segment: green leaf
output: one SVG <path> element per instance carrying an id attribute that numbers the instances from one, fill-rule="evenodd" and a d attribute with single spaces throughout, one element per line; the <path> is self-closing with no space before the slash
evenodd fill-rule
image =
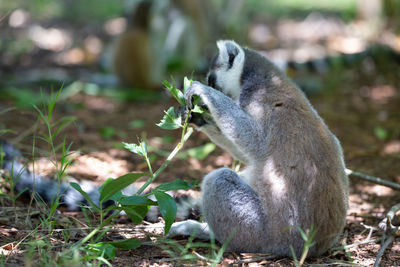
<path id="1" fill-rule="evenodd" d="M 131 144 L 123 142 L 122 143 L 125 149 L 126 149 L 133 153 L 137 154 L 141 156 L 146 156 L 147 154 L 147 147 L 145 142 L 143 141 L 138 145 L 133 143 Z"/>
<path id="2" fill-rule="evenodd" d="M 72 182 L 70 183 L 71 187 L 72 187 L 80 193 L 81 193 L 82 196 L 91 204 L 94 209 L 94 210 L 99 212 L 100 210 L 100 208 L 94 203 L 86 192 L 82 190 L 82 189 L 79 184 Z"/>
<path id="3" fill-rule="evenodd" d="M 181 106 L 185 106 L 186 104 L 186 102 L 183 93 L 178 89 L 167 81 L 164 81 L 163 83 L 166 88 L 171 94 L 178 102 Z"/>
<path id="4" fill-rule="evenodd" d="M 186 181 L 178 180 L 174 180 L 176 181 L 165 183 L 164 183 L 156 187 L 155 189 L 163 191 L 180 190 L 185 190 L 193 188 L 193 184 Z"/>
<path id="5" fill-rule="evenodd" d="M 307 234 L 299 227 L 297 227 L 298 230 L 302 238 L 306 243 L 308 239 L 308 238 Z"/>
<path id="6" fill-rule="evenodd" d="M 201 97 L 197 95 L 196 95 L 194 96 L 193 97 L 193 104 L 194 106 L 192 110 L 191 108 L 191 112 L 203 114 L 204 113 L 208 111 L 203 109 L 199 106 L 199 104 L 201 101 Z"/>
<path id="7" fill-rule="evenodd" d="M 112 259 L 115 257 L 115 253 L 116 251 L 115 246 L 112 245 L 105 242 L 98 242 L 100 243 L 92 244 L 89 243 L 89 244 L 85 246 L 85 249 L 90 252 L 99 257 L 103 257 L 107 259 Z"/>
<path id="8" fill-rule="evenodd" d="M 176 204 L 173 198 L 169 195 L 168 194 L 158 190 L 154 190 L 152 191 L 158 202 L 159 207 L 161 215 L 162 215 L 165 221 L 165 228 L 164 233 L 166 234 L 170 231 L 171 226 L 175 219 L 177 210 Z"/>
<path id="9" fill-rule="evenodd" d="M 117 248 L 124 249 L 135 249 L 141 246 L 141 242 L 136 239 L 130 238 L 131 239 L 121 240 L 122 241 L 107 242 L 107 244 L 109 244 Z"/>
<path id="10" fill-rule="evenodd" d="M 138 120 L 134 120 L 130 122 L 129 123 L 129 128 L 132 129 L 140 129 L 144 127 L 145 127 L 145 121 L 137 119 Z"/>
<path id="11" fill-rule="evenodd" d="M 127 206 L 123 205 L 122 208 L 126 213 L 128 217 L 132 220 L 134 224 L 137 224 L 141 223 L 147 214 L 148 210 L 149 210 L 149 206 Z"/>
<path id="12" fill-rule="evenodd" d="M 142 151 L 146 156 L 148 152 L 146 142 L 142 141 L 140 144 Z"/>
<path id="13" fill-rule="evenodd" d="M 54 214 L 55 211 L 59 204 L 59 197 L 56 197 L 52 203 L 50 209 L 50 214 Z"/>
<path id="14" fill-rule="evenodd" d="M 183 85 L 184 89 L 184 94 L 191 85 L 192 83 L 192 80 L 187 78 L 188 77 L 184 77 L 184 87 Z"/>
<path id="15" fill-rule="evenodd" d="M 133 205 L 137 206 L 142 205 L 146 206 L 151 205 L 157 205 L 157 202 L 154 201 L 148 198 L 143 196 L 133 195 L 134 196 L 125 197 L 123 198 L 119 201 L 121 205 Z"/>
<path id="16" fill-rule="evenodd" d="M 387 130 L 379 126 L 378 126 L 374 128 L 374 133 L 377 138 L 381 140 L 386 140 L 388 138 L 388 134 L 389 135 Z"/>
<path id="17" fill-rule="evenodd" d="M 69 125 L 76 120 L 76 117 L 72 116 L 66 116 L 62 118 L 55 124 L 58 124 L 56 129 L 53 134 L 53 136 L 57 136 L 60 132 L 61 131 Z"/>
<path id="18" fill-rule="evenodd" d="M 110 199 L 116 201 L 120 202 L 119 201 L 123 195 L 121 191 L 119 191 L 117 192 L 108 199 Z M 105 186 L 109 183 L 115 180 L 111 178 L 108 178 L 99 188 L 99 193 L 101 194 Z"/>
<path id="19" fill-rule="evenodd" d="M 193 109 L 192 108 L 191 112 L 196 113 L 204 114 L 202 113 L 207 112 L 200 107 L 201 106 L 195 105 Z"/>
<path id="20" fill-rule="evenodd" d="M 102 191 L 100 195 L 100 201 L 104 201 L 110 199 L 113 195 L 119 191 L 120 191 L 134 182 L 141 177 L 142 177 L 148 174 L 142 173 L 128 173 L 128 174 L 121 176 L 114 180 L 108 183 L 104 186 Z"/>
<path id="21" fill-rule="evenodd" d="M 193 148 L 188 149 L 186 152 L 190 157 L 195 158 L 199 160 L 203 160 L 211 153 L 216 149 L 216 145 L 213 143 L 207 143 L 205 145 Z"/>
<path id="22" fill-rule="evenodd" d="M 299 260 L 298 262 L 297 256 L 292 245 L 290 245 L 290 248 L 293 260 L 294 260 L 296 266 L 299 266 Z"/>
<path id="23" fill-rule="evenodd" d="M 53 99 L 49 101 L 48 106 L 48 119 L 51 120 L 53 110 L 59 96 L 63 88 L 64 84 L 64 82 L 61 87 L 58 91 L 55 97 L 53 97 Z"/>
<path id="24" fill-rule="evenodd" d="M 107 139 L 107 140 L 110 139 L 116 135 L 116 131 L 115 128 L 111 127 L 103 127 L 99 132 L 102 138 Z"/>
<path id="25" fill-rule="evenodd" d="M 164 129 L 170 130 L 175 129 L 182 127 L 182 121 L 181 117 L 175 117 L 175 114 L 174 107 L 170 107 L 165 113 L 165 114 L 160 123 L 156 124 L 158 126 Z"/>

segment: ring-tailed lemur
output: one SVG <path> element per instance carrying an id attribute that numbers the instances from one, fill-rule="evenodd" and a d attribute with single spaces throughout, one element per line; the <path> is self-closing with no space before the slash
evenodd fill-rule
<path id="1" fill-rule="evenodd" d="M 208 86 L 194 81 L 185 94 L 188 109 L 192 107 L 193 96 L 198 96 L 208 111 L 204 117 L 192 119 L 209 138 L 248 166 L 243 172 L 238 173 L 226 168 L 217 169 L 205 176 L 202 183 L 202 210 L 206 223 L 201 223 L 191 220 L 173 224 L 169 236 L 195 234 L 206 239 L 210 227 L 219 243 L 229 242 L 228 249 L 239 252 L 250 252 L 271 253 L 284 256 L 291 256 L 291 246 L 299 256 L 305 243 L 298 229 L 305 231 L 316 228 L 315 245 L 311 247 L 308 255 L 314 256 L 322 254 L 337 241 L 344 227 L 348 202 L 348 184 L 342 150 L 338 140 L 331 132 L 309 102 L 301 90 L 268 60 L 253 50 L 243 48 L 233 41 L 217 41 L 219 52 L 212 62 L 208 76 Z"/>

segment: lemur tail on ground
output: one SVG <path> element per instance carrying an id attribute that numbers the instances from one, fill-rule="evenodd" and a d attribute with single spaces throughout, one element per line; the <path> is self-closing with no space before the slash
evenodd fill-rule
<path id="1" fill-rule="evenodd" d="M 71 211 L 79 210 L 84 206 L 90 206 L 86 199 L 67 182 L 60 182 L 60 184 L 54 179 L 48 178 L 35 173 L 30 172 L 23 163 L 23 157 L 21 151 L 1 138 L 0 141 L 0 155 L 3 154 L 2 164 L 0 168 L 6 171 L 5 175 L 13 179 L 14 185 L 14 190 L 28 194 L 34 193 L 46 203 L 50 203 L 55 199 L 57 195 L 60 195 L 60 205 L 64 206 Z M 177 204 L 177 220 L 194 219 L 198 219 L 200 212 L 199 201 L 187 195 L 181 195 L 175 196 L 171 193 L 174 197 Z M 98 206 L 100 194 L 97 185 L 90 181 L 83 180 L 78 182 L 81 187 L 89 196 L 92 201 Z M 145 219 L 150 222 L 156 222 L 160 214 L 159 210 L 156 206 L 152 206 Z M 133 184 L 123 190 L 123 194 L 128 195 L 132 195 L 136 193 L 137 189 Z M 114 201 L 108 201 L 103 204 L 103 208 L 112 205 Z"/>

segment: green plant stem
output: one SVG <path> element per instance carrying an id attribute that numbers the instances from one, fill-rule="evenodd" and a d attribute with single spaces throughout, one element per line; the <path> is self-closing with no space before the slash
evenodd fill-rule
<path id="1" fill-rule="evenodd" d="M 151 178 L 152 177 L 154 177 L 154 175 L 150 161 L 148 155 L 147 157 L 147 152 L 145 155 L 146 164 L 147 163 Z"/>
<path id="2" fill-rule="evenodd" d="M 78 247 L 90 240 L 93 236 L 97 233 L 106 225 L 110 223 L 113 219 L 119 215 L 119 211 L 117 210 L 105 220 L 95 229 L 91 231 L 88 235 L 73 246 L 74 247 Z"/>
<path id="3" fill-rule="evenodd" d="M 299 264 L 300 267 L 303 266 L 305 260 L 307 256 L 309 250 L 309 246 L 305 245 L 307 246 L 305 246 L 300 259 Z"/>
<path id="4" fill-rule="evenodd" d="M 191 114 L 192 111 L 190 109 L 186 117 L 182 132 L 181 140 L 181 144 L 183 147 L 183 145 L 187 139 L 185 140 L 184 141 L 186 131 L 189 124 L 189 118 Z"/>
<path id="5" fill-rule="evenodd" d="M 137 192 L 137 194 L 141 194 L 147 187 L 148 185 L 152 183 L 163 170 L 168 166 L 171 161 L 181 149 L 183 146 L 183 145 L 188 139 L 193 132 L 193 128 L 187 128 L 187 131 L 183 136 L 180 143 L 178 143 L 176 147 L 174 149 L 169 155 L 166 160 L 161 166 L 147 181 Z"/>

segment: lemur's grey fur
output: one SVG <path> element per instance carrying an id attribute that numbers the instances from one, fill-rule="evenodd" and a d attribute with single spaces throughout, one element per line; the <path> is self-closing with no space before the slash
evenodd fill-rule
<path id="1" fill-rule="evenodd" d="M 219 243 L 229 242 L 228 249 L 239 252 L 250 252 L 271 253 L 284 256 L 291 256 L 291 245 L 298 256 L 303 251 L 304 241 L 299 232 L 299 228 L 306 231 L 314 227 L 317 231 L 314 239 L 317 243 L 309 250 L 309 255 L 314 256 L 322 254 L 336 242 L 344 227 L 348 202 L 348 179 L 346 175 L 342 150 L 338 140 L 330 131 L 299 88 L 295 85 L 267 59 L 254 51 L 241 47 L 233 41 L 217 41 L 219 53 L 212 62 L 208 79 L 210 87 L 194 81 L 185 94 L 188 107 L 192 106 L 193 96 L 199 96 L 209 111 L 209 117 L 205 116 L 199 128 L 213 141 L 226 150 L 234 157 L 247 165 L 246 169 L 238 174 L 227 168 L 217 169 L 205 176 L 202 183 L 202 206 L 204 218 L 207 224 L 190 221 L 175 223 L 171 229 L 171 236 L 182 234 L 188 235 L 196 231 L 198 236 L 207 237 L 209 225 Z"/>

